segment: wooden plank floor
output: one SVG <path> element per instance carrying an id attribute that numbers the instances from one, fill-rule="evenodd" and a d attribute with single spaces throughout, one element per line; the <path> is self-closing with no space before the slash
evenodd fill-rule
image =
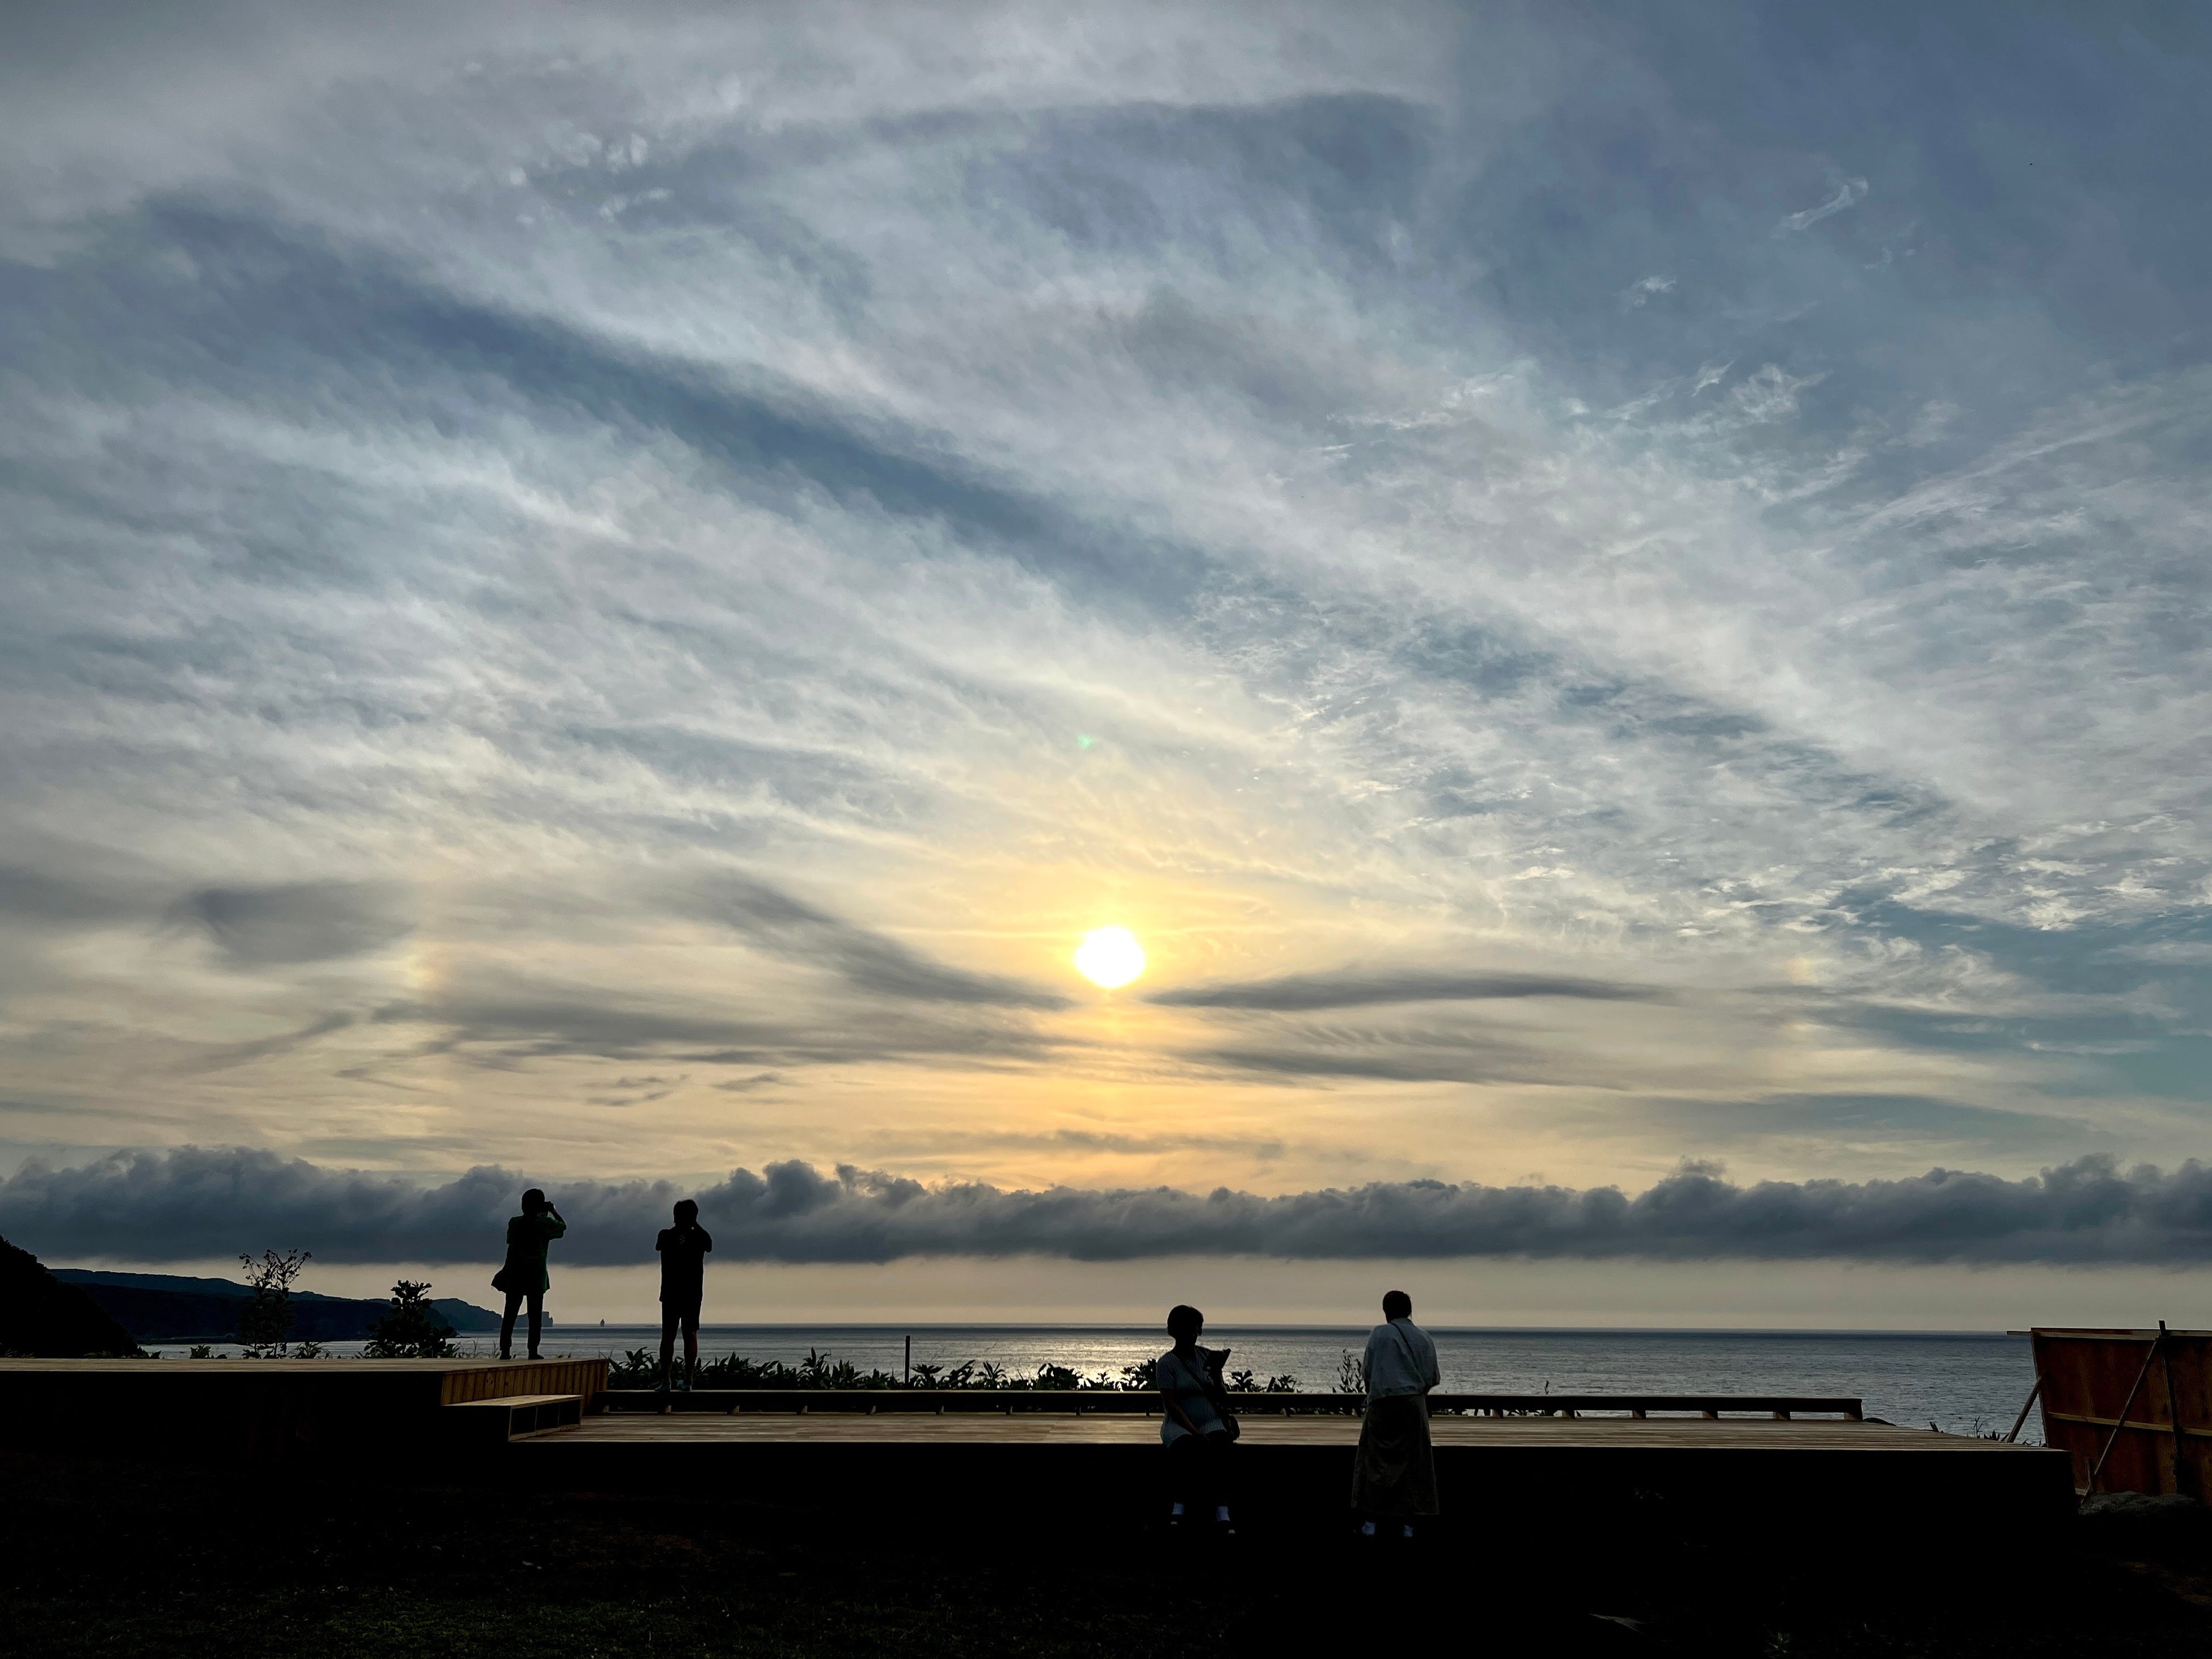
<path id="1" fill-rule="evenodd" d="M 1155 1418 L 1075 1414 L 955 1415 L 791 1413 L 730 1414 L 678 1410 L 665 1415 L 628 1412 L 587 1417 L 580 1426 L 529 1443 L 549 1449 L 583 1444 L 687 1445 L 1158 1445 L 1160 1428 Z M 2007 1457 L 2042 1455 L 2038 1449 L 1871 1423 L 1759 1420 L 1441 1418 L 1431 1420 L 1432 1437 L 1439 1448 L 1552 1448 L 1911 1454 L 1936 1452 Z M 1244 1419 L 1240 1449 L 1280 1446 L 1350 1448 L 1358 1441 L 1359 1420 L 1350 1416 Z"/>
<path id="2" fill-rule="evenodd" d="M 2059 1523 L 2075 1507 L 2069 1462 L 2064 1453 L 1878 1424 L 1838 1420 L 1443 1417 L 1431 1419 L 1437 1470 L 1452 1527 L 1478 1529 L 1496 1521 L 1495 1500 L 1510 1492 L 1516 1522 L 1583 1526 L 1601 1514 L 1626 1526 L 1675 1525 L 1685 1514 L 1726 1516 L 1730 1525 L 1835 1529 L 1854 1537 L 1875 1522 L 1889 1529 L 1972 1528 L 1978 1536 Z M 621 1410 L 501 1449 L 499 1477 L 558 1490 L 708 1491 L 849 1506 L 874 1514 L 926 1492 L 990 1491 L 996 1503 L 1131 1523 L 1158 1510 L 1166 1468 L 1156 1418 L 1116 1414 L 726 1412 L 678 1409 L 665 1415 Z M 1247 1418 L 1232 1460 L 1241 1504 L 1269 1525 L 1335 1525 L 1346 1509 L 1359 1419 L 1334 1416 Z"/>

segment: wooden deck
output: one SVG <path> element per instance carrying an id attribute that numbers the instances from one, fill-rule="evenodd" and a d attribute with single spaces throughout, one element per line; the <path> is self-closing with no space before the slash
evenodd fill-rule
<path id="1" fill-rule="evenodd" d="M 605 1386 L 605 1360 L 96 1360 L 0 1359 L 0 1443 L 134 1461 L 283 1464 L 292 1459 L 436 1460 L 456 1423 L 446 1409 L 512 1396 L 568 1396 L 587 1402 Z"/>
<path id="2" fill-rule="evenodd" d="M 866 1506 L 878 1515 L 961 1492 L 988 1493 L 992 1505 L 1122 1524 L 1156 1510 L 1164 1466 L 1155 1400 L 1132 1395 L 727 1392 L 670 1395 L 605 1391 L 605 1361 L 0 1361 L 0 1444 L 86 1456 L 327 1469 L 340 1462 L 358 1479 L 480 1480 L 566 1490 L 629 1489 Z M 1539 1396 L 1437 1395 L 1431 1428 L 1451 1527 L 1500 1514 L 1571 1530 L 1607 1514 L 1651 1527 L 1717 1516 L 1748 1527 L 1968 1529 L 1977 1538 L 2055 1522 L 2072 1511 L 2075 1480 L 2067 1453 L 1859 1421 L 1856 1400 L 1782 1396 Z M 1343 1516 L 1360 1419 L 1342 1395 L 1240 1398 L 1243 1433 L 1232 1457 L 1244 1506 L 1273 1522 Z"/>
<path id="3" fill-rule="evenodd" d="M 1457 1529 L 1502 1513 L 1550 1525 L 1639 1515 L 1661 1526 L 1705 1516 L 1742 1527 L 1938 1531 L 1961 1527 L 1982 1539 L 2056 1524 L 2074 1510 L 2069 1462 L 2062 1452 L 1846 1419 L 1454 1416 L 1431 1424 L 1449 1526 Z M 744 1412 L 600 1412 L 573 1429 L 514 1443 L 500 1460 L 511 1479 L 555 1488 L 706 1491 L 891 1510 L 928 1495 L 988 1491 L 992 1504 L 1134 1520 L 1157 1505 L 1164 1465 L 1158 1419 L 1125 1413 Z M 1310 1522 L 1344 1513 L 1360 1420 L 1352 1415 L 1246 1416 L 1233 1457 L 1245 1507 L 1280 1522 Z"/>

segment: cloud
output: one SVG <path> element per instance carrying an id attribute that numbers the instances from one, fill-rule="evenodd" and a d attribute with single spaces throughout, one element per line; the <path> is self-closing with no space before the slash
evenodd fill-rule
<path id="1" fill-rule="evenodd" d="M 617 1078 L 606 1085 L 610 1090 L 626 1092 L 586 1096 L 586 1100 L 592 1105 L 617 1109 L 655 1103 L 670 1097 L 689 1079 L 682 1076 L 672 1078 L 646 1076 Z"/>
<path id="2" fill-rule="evenodd" d="M 499 972 L 429 1000 L 386 1004 L 373 1018 L 381 1025 L 427 1027 L 428 1049 L 494 1066 L 573 1057 L 775 1068 L 950 1057 L 975 1061 L 1040 1059 L 1057 1046 L 1018 1014 L 1004 1014 L 989 1006 L 939 1009 L 884 1002 L 872 1007 L 788 1000 L 770 1007 L 732 1008 L 726 1000 L 667 986 L 649 995 L 611 989 L 599 992 Z"/>
<path id="3" fill-rule="evenodd" d="M 567 1182 L 539 1178 L 570 1224 L 557 1259 L 579 1265 L 641 1261 L 675 1199 L 696 1196 L 722 1261 L 881 1262 L 912 1256 L 1039 1255 L 1099 1261 L 1176 1255 L 1254 1255 L 1294 1259 L 1524 1257 L 1593 1259 L 1826 1259 L 1899 1262 L 2199 1265 L 2212 1249 L 2212 1170 L 2192 1161 L 2168 1172 L 2088 1157 L 2020 1180 L 1940 1169 L 1900 1180 L 1729 1182 L 1713 1166 L 1689 1165 L 1643 1191 L 1410 1181 L 1264 1196 L 1221 1188 L 1203 1194 L 1170 1188 L 1006 1190 L 977 1182 L 934 1185 L 843 1165 L 828 1176 L 801 1162 L 775 1163 L 694 1190 L 670 1182 Z M 118 1154 L 76 1169 L 31 1164 L 0 1185 L 0 1231 L 44 1256 L 156 1261 L 216 1257 L 276 1243 L 308 1248 L 323 1261 L 481 1262 L 495 1258 L 503 1222 L 526 1177 L 487 1166 L 438 1186 L 319 1167 L 256 1151 L 188 1150 Z"/>
<path id="4" fill-rule="evenodd" d="M 1232 1043 L 1185 1051 L 1184 1059 L 1198 1066 L 1264 1078 L 1307 1079 L 1343 1079 L 1405 1083 L 1451 1082 L 1474 1085 L 1519 1081 L 1567 1080 L 1569 1069 L 1531 1046 L 1471 1034 L 1428 1031 L 1330 1030 L 1289 1033 L 1271 1042 Z"/>
<path id="5" fill-rule="evenodd" d="M 143 902 L 113 883 L 91 883 L 72 880 L 52 872 L 0 865 L 0 911 L 15 925 L 61 926 L 110 921 L 142 913 Z"/>
<path id="6" fill-rule="evenodd" d="M 726 1092 L 744 1093 L 783 1084 L 788 1080 L 781 1073 L 773 1072 L 761 1072 L 744 1078 L 724 1080 L 711 1085 L 716 1090 Z"/>
<path id="7" fill-rule="evenodd" d="M 298 1029 L 256 1040 L 207 1045 L 185 1061 L 182 1069 L 191 1072 L 214 1072 L 289 1053 L 321 1037 L 355 1025 L 355 1016 L 343 1012 L 333 1012 L 314 1018 Z"/>
<path id="8" fill-rule="evenodd" d="M 2036 14 L 2002 54 L 1957 20 L 1790 13 L 1747 35 L 1723 9 L 1656 27 L 1635 10 L 1185 7 L 1113 42 L 1030 3 L 870 21 L 798 5 L 636 10 L 622 27 L 550 13 L 522 37 L 499 6 L 279 9 L 216 1 L 191 15 L 41 7 L 0 72 L 0 1135 L 23 1145 L 242 1140 L 358 1158 L 700 1169 L 740 1140 L 833 1164 L 915 1122 L 976 1137 L 1037 1124 L 1038 1099 L 1110 1075 L 1177 1123 L 1265 1121 L 1305 1182 L 1403 1132 L 1428 1166 L 1570 1169 L 1584 1186 L 1645 1164 L 1655 1139 L 1620 1103 L 1675 1098 L 1683 1143 L 1802 1172 L 1846 1142 L 1897 1158 L 2180 1157 L 2196 1150 L 2212 1011 L 2212 615 L 2205 579 L 2212 173 L 2195 167 L 2199 68 Z M 1110 920 L 1138 927 L 1170 991 L 1101 1000 L 1066 975 L 1073 938 Z M 684 1075 L 674 1095 L 623 1112 L 607 1078 Z M 1073 1144 L 1018 1148 L 1024 1174 L 1100 1156 Z"/>
<path id="9" fill-rule="evenodd" d="M 1774 234 L 1778 236 L 1801 232 L 1814 223 L 1854 207 L 1866 198 L 1869 191 L 1869 182 L 1863 178 L 1840 179 L 1829 196 L 1815 207 L 1784 216 L 1778 222 Z"/>
<path id="10" fill-rule="evenodd" d="M 1068 998 L 1002 976 L 969 972 L 937 961 L 891 938 L 825 913 L 769 885 L 736 876 L 703 878 L 677 890 L 684 913 L 720 920 L 781 955 L 834 969 L 856 990 L 897 1000 L 1056 1010 L 1069 1006 Z"/>
<path id="11" fill-rule="evenodd" d="M 1811 1144 L 1882 1148 L 1938 1146 L 1970 1155 L 2047 1157 L 2111 1143 L 2109 1134 L 2081 1117 L 1966 1104 L 1934 1096 L 1807 1093 L 1763 1097 L 1737 1101 L 1674 1099 L 1638 1101 L 1632 1113 L 1638 1126 L 1659 1143 L 1676 1146 L 1742 1147 L 1768 1138 Z M 1618 1119 L 1607 1127 L 1617 1133 L 1624 1125 Z"/>
<path id="12" fill-rule="evenodd" d="M 251 969 L 313 963 L 366 954 L 397 941 L 410 930 L 413 923 L 398 907 L 398 895 L 387 886 L 364 883 L 320 882 L 252 888 L 208 887 L 192 893 L 184 902 L 183 911 L 204 927 L 233 966 Z"/>
<path id="13" fill-rule="evenodd" d="M 1066 1128 L 1044 1132 L 1016 1130 L 884 1134 L 875 1139 L 888 1157 L 926 1155 L 945 1162 L 956 1154 L 1012 1151 L 1141 1155 L 1187 1152 L 1224 1153 L 1263 1164 L 1280 1160 L 1286 1147 L 1282 1140 L 1261 1137 L 1198 1133 L 1136 1133 Z"/>
<path id="14" fill-rule="evenodd" d="M 1667 994 L 1651 988 L 1568 976 L 1505 973 L 1466 973 L 1409 969 L 1382 971 L 1352 969 L 1285 975 L 1267 980 L 1180 988 L 1153 994 L 1146 1000 L 1165 1006 L 1300 1012 L 1398 1003 L 1551 998 L 1614 1001 L 1667 1000 Z"/>

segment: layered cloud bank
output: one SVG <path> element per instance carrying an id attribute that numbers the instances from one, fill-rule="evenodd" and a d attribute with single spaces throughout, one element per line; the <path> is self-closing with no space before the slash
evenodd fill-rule
<path id="1" fill-rule="evenodd" d="M 191 1142 L 378 1170 L 759 1170 L 720 1194 L 726 1249 L 850 1258 L 918 1249 L 1956 1250 L 2069 1259 L 2180 1250 L 2150 1185 L 2066 1160 L 2176 1163 L 2212 1146 L 2212 170 L 2201 166 L 2206 28 L 2173 7 L 1633 7 L 1492 0 L 841 7 L 837 3 L 514 4 L 16 0 L 0 76 L 0 1164 Z M 435 1191 L 290 1167 L 155 1160 L 11 1188 L 31 1227 L 87 1249 L 482 1252 L 514 1198 L 504 1174 Z M 647 1243 L 661 1194 L 579 1189 L 570 1258 Z M 1986 1170 L 1886 1187 L 1641 1185 L 1685 1156 L 1784 1181 Z M 1151 966 L 1114 994 L 1075 975 L 1075 942 L 1106 924 L 1137 933 Z M 1477 1169 L 1572 1191 L 1364 1186 Z M 847 1164 L 970 1188 L 803 1176 Z M 2076 1224 L 2051 1207 L 2086 1193 L 2117 1206 Z"/>
<path id="2" fill-rule="evenodd" d="M 652 1239 L 676 1198 L 696 1196 L 720 1259 L 784 1262 L 883 1262 L 906 1257 L 1038 1255 L 1098 1261 L 1197 1254 L 1327 1259 L 1463 1257 L 1836 1259 L 1909 1262 L 2191 1265 L 2212 1256 L 2212 1171 L 2192 1161 L 2170 1172 L 2087 1158 L 2020 1181 L 1945 1169 L 1894 1181 L 1732 1183 L 1712 1170 L 1691 1165 L 1644 1191 L 1403 1181 L 1267 1197 L 1222 1188 L 1203 1195 L 1170 1188 L 1010 1191 L 976 1182 L 935 1185 L 846 1166 L 828 1176 L 801 1162 L 772 1164 L 696 1192 L 666 1182 L 545 1182 L 569 1224 L 561 1259 L 581 1266 L 650 1261 Z M 147 1261 L 204 1259 L 270 1244 L 306 1246 L 325 1262 L 478 1261 L 495 1257 L 524 1176 L 483 1166 L 441 1186 L 321 1167 L 254 1150 L 126 1152 L 79 1168 L 28 1167 L 0 1186 L 0 1231 L 46 1255 Z"/>

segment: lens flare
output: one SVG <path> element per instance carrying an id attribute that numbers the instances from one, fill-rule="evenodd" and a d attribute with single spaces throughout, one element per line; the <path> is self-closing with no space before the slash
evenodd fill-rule
<path id="1" fill-rule="evenodd" d="M 1074 953 L 1074 964 L 1084 975 L 1103 988 L 1115 988 L 1127 984 L 1140 975 L 1146 965 L 1146 953 L 1133 935 L 1123 927 L 1108 927 L 1087 933 Z"/>

